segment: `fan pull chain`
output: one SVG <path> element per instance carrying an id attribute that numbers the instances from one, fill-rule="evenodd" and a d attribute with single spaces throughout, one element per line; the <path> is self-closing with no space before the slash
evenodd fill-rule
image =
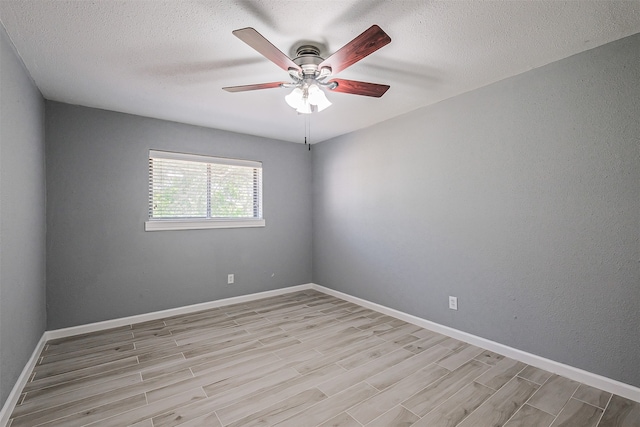
<path id="1" fill-rule="evenodd" d="M 305 145 L 308 145 L 308 150 L 311 151 L 311 144 L 310 125 L 310 119 L 309 115 L 305 115 Z"/>
<path id="2" fill-rule="evenodd" d="M 304 116 L 304 142 L 306 146 L 307 144 L 307 129 L 308 117 L 306 116 Z"/>
<path id="3" fill-rule="evenodd" d="M 311 126 L 310 122 L 311 120 L 310 116 L 307 116 L 307 122 L 308 132 L 307 132 L 309 139 L 309 145 L 308 150 L 311 151 Z"/>

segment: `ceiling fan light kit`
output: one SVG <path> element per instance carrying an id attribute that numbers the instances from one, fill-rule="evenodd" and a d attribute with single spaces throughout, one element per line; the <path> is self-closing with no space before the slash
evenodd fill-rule
<path id="1" fill-rule="evenodd" d="M 293 88 L 292 92 L 285 96 L 285 101 L 300 114 L 308 114 L 322 111 L 332 105 L 326 96 L 322 88 L 338 92 L 374 97 L 381 97 L 390 87 L 386 85 L 342 79 L 326 80 L 334 74 L 341 71 L 355 63 L 389 43 L 391 39 L 379 26 L 374 25 L 325 60 L 320 55 L 320 49 L 314 45 L 304 44 L 296 49 L 296 57 L 292 60 L 278 49 L 253 28 L 245 28 L 233 31 L 233 34 L 287 72 L 291 78 L 291 82 L 277 82 L 228 87 L 222 88 L 229 92 L 238 92 L 272 88 L 278 87 Z"/>
<path id="2" fill-rule="evenodd" d="M 315 83 L 309 84 L 304 83 L 301 87 L 296 87 L 289 95 L 285 96 L 286 102 L 300 114 L 309 114 L 315 111 L 322 111 L 332 105 L 322 90 Z"/>

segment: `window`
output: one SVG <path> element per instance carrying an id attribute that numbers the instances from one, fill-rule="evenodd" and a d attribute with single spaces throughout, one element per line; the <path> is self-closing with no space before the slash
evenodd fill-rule
<path id="1" fill-rule="evenodd" d="M 145 224 L 145 231 L 215 228 L 251 227 L 265 226 L 265 222 L 262 215 L 262 162 L 149 150 L 149 219 Z"/>

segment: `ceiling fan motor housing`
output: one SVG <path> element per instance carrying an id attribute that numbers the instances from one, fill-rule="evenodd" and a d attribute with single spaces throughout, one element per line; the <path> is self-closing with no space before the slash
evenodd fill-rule
<path id="1" fill-rule="evenodd" d="M 315 78 L 320 74 L 317 66 L 325 59 L 319 56 L 320 52 L 318 47 L 311 45 L 302 45 L 296 49 L 296 57 L 292 61 L 302 69 L 302 79 Z"/>

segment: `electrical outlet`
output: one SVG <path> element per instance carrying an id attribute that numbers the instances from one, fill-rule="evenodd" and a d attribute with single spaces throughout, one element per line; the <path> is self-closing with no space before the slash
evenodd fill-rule
<path id="1" fill-rule="evenodd" d="M 449 296 L 449 308 L 453 310 L 457 310 L 458 308 L 457 297 L 451 296 Z"/>
<path id="2" fill-rule="evenodd" d="M 230 284 L 234 284 L 234 274 L 228 274 L 228 279 L 227 283 Z"/>

